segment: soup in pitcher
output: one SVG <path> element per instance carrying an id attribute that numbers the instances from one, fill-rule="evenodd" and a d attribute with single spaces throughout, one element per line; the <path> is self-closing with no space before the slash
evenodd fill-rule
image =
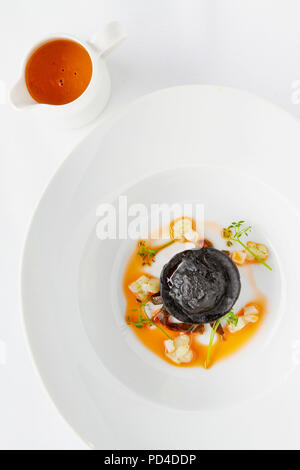
<path id="1" fill-rule="evenodd" d="M 28 61 L 26 66 L 25 75 L 26 84 L 29 92 L 33 99 L 39 103 L 54 105 L 63 105 L 74 101 L 82 95 L 90 83 L 93 71 L 93 66 L 91 58 L 88 52 L 82 45 L 75 41 L 67 39 L 56 39 L 45 43 L 33 52 Z"/>

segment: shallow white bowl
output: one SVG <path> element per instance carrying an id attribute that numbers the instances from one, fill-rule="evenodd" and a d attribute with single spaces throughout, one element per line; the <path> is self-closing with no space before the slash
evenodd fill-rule
<path id="1" fill-rule="evenodd" d="M 251 447 L 278 446 L 280 441 L 286 447 L 296 438 L 291 434 L 300 415 L 292 395 L 300 386 L 287 387 L 296 379 L 295 371 L 299 363 L 300 318 L 298 312 L 299 281 L 296 274 L 299 260 L 296 243 L 300 220 L 294 205 L 299 205 L 297 178 L 299 147 L 299 123 L 285 113 L 259 99 L 238 91 L 213 87 L 192 86 L 161 91 L 140 100 L 95 130 L 74 151 L 52 181 L 41 202 L 33 220 L 25 249 L 22 277 L 22 289 L 25 324 L 34 358 L 47 389 L 62 413 L 80 435 L 93 446 L 99 448 L 172 448 Z M 265 273 L 260 265 L 256 276 L 269 279 L 264 287 L 272 294 L 270 312 L 258 335 L 239 353 L 208 371 L 200 369 L 177 369 L 163 363 L 140 345 L 124 328 L 124 301 L 119 291 L 129 243 L 120 241 L 100 242 L 96 237 L 96 209 L 101 201 L 114 201 L 119 194 L 127 194 L 130 201 L 148 202 L 198 201 L 204 204 L 208 219 L 232 222 L 233 218 L 248 220 L 263 233 L 272 249 L 273 273 Z M 281 393 L 289 398 L 287 411 L 283 405 L 276 413 L 281 424 L 275 429 L 268 421 L 274 411 L 268 407 Z M 282 431 L 286 417 L 290 418 L 288 431 Z M 278 190 L 292 199 L 292 204 Z M 293 420 L 289 415 L 293 409 Z"/>

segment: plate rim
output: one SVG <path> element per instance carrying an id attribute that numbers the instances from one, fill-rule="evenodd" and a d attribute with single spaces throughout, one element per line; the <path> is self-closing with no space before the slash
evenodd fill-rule
<path id="1" fill-rule="evenodd" d="M 162 88 L 138 97 L 114 111 L 110 112 L 94 124 L 84 136 L 77 142 L 63 159 L 49 179 L 45 187 L 41 193 L 29 219 L 25 233 L 26 233 L 20 258 L 19 273 L 19 300 L 21 308 L 21 322 L 26 344 L 33 366 L 45 392 L 55 407 L 57 411 L 70 428 L 86 446 L 93 449 L 93 445 L 85 439 L 81 433 L 71 424 L 47 386 L 41 370 L 40 369 L 31 344 L 30 337 L 26 320 L 24 293 L 25 261 L 27 249 L 34 222 L 38 214 L 40 208 L 52 185 L 58 174 L 64 171 L 65 167 L 70 164 L 71 158 L 74 153 L 85 141 L 89 139 L 90 135 L 97 129 L 102 130 L 101 140 L 113 125 L 134 107 L 152 97 L 169 92 L 188 88 L 203 89 L 211 89 L 217 91 L 223 90 L 232 92 L 237 95 L 265 104 L 268 108 L 272 108 L 277 112 L 279 112 L 298 124 L 300 124 L 300 118 L 292 114 L 279 105 L 275 104 L 267 99 L 247 90 L 228 86 L 205 84 L 189 84 Z M 284 194 L 280 194 L 294 209 L 298 212 L 297 206 Z M 277 189 L 262 180 L 259 181 L 277 192 Z M 235 172 L 240 170 L 234 168 Z M 182 410 L 175 410 L 180 412 Z"/>

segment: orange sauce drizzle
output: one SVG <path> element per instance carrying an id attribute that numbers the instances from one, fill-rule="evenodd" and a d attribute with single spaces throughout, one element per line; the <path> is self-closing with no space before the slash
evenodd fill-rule
<path id="1" fill-rule="evenodd" d="M 234 353 L 246 344 L 256 332 L 260 326 L 267 309 L 267 298 L 258 290 L 251 267 L 247 265 L 249 280 L 255 295 L 254 299 L 248 305 L 253 305 L 259 310 L 259 320 L 255 323 L 249 323 L 240 331 L 232 333 L 225 327 L 225 340 L 218 335 L 216 335 L 217 340 L 213 346 L 211 351 L 209 368 L 215 363 L 224 359 Z M 197 339 L 200 333 L 193 333 L 189 334 L 191 342 L 191 348 L 193 352 L 193 360 L 189 363 L 185 363 L 177 364 L 166 356 L 165 351 L 164 341 L 168 339 L 166 335 L 157 328 L 149 327 L 138 328 L 131 324 L 129 326 L 137 337 L 146 347 L 163 360 L 177 367 L 190 367 L 199 366 L 205 368 L 208 346 L 199 343 Z M 137 248 L 130 258 L 126 267 L 123 280 L 123 290 L 126 301 L 126 311 L 125 320 L 127 321 L 129 317 L 132 322 L 136 322 L 142 311 L 135 311 L 139 305 L 133 293 L 127 287 L 141 276 L 145 274 L 143 267 L 141 258 L 137 253 Z M 170 330 L 157 321 L 159 325 L 171 338 L 175 338 L 179 333 Z M 243 309 L 236 314 L 239 316 L 243 315 Z"/>

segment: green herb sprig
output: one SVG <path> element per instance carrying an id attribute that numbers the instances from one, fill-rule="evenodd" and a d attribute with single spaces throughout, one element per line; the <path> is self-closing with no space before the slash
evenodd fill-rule
<path id="1" fill-rule="evenodd" d="M 173 341 L 173 338 L 162 328 L 147 315 L 145 311 L 145 306 L 148 301 L 151 301 L 151 297 L 150 297 L 145 300 L 145 301 L 140 303 L 137 309 L 132 309 L 133 312 L 140 312 L 139 317 L 138 315 L 138 320 L 135 322 L 130 319 L 130 316 L 128 316 L 127 321 L 128 325 L 132 325 L 139 329 L 143 328 L 146 326 L 154 326 L 162 332 L 169 339 Z"/>
<path id="2" fill-rule="evenodd" d="M 214 339 L 218 328 L 222 321 L 226 321 L 228 325 L 232 324 L 237 327 L 238 321 L 238 316 L 234 314 L 233 310 L 229 312 L 224 316 L 215 322 L 214 322 L 211 333 L 210 338 L 205 366 L 207 369 L 209 366 L 210 355 Z"/>
<path id="3" fill-rule="evenodd" d="M 272 271 L 272 268 L 258 256 L 246 245 L 241 241 L 241 236 L 249 236 L 249 232 L 252 230 L 252 226 L 248 226 L 244 227 L 245 221 L 240 221 L 238 222 L 234 222 L 228 227 L 223 229 L 223 234 L 227 241 L 227 246 L 232 246 L 233 242 L 237 242 L 247 251 L 258 261 L 263 264 L 266 268 Z"/>
<path id="4" fill-rule="evenodd" d="M 171 241 L 159 246 L 156 248 L 152 248 L 147 245 L 145 241 L 140 241 L 138 245 L 138 250 L 137 254 L 142 258 L 142 265 L 149 265 L 149 266 L 155 261 L 155 257 L 158 252 L 171 245 L 175 242 L 175 240 L 171 240 Z"/>

